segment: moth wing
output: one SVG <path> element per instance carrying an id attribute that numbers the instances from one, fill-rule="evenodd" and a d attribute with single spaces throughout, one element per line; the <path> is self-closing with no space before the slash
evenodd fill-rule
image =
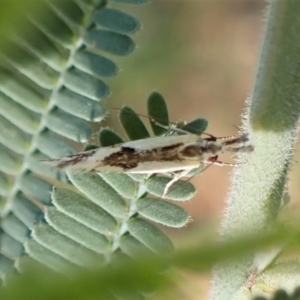
<path id="1" fill-rule="evenodd" d="M 155 148 L 161 148 L 170 146 L 178 144 L 185 144 L 198 141 L 201 139 L 199 136 L 191 134 L 185 134 L 187 135 L 169 136 L 165 136 L 150 138 L 133 141 L 127 142 L 121 145 L 122 147 L 126 147 L 134 149 L 138 151 L 150 151 Z"/>
<path id="2" fill-rule="evenodd" d="M 200 139 L 199 136 L 188 134 L 187 135 L 150 138 L 129 142 L 116 146 L 99 148 L 55 159 L 44 160 L 41 162 L 64 169 L 81 169 L 85 171 L 94 171 L 99 172 L 103 171 L 116 172 L 124 172 L 124 168 L 120 165 L 116 164 L 112 165 L 108 164 L 103 164 L 102 162 L 111 155 L 118 152 L 121 153 L 125 151 L 124 149 L 131 149 L 137 152 L 149 151 L 166 147 L 198 141 Z M 132 173 L 162 173 L 195 168 L 199 166 L 199 162 L 191 160 L 175 161 L 143 161 L 139 163 L 125 172 Z"/>
<path id="3" fill-rule="evenodd" d="M 200 163 L 197 161 L 188 160 L 184 161 L 159 161 L 143 162 L 139 163 L 136 167 L 125 172 L 129 173 L 161 173 L 172 172 L 176 171 L 193 169 L 199 167 Z"/>
<path id="4" fill-rule="evenodd" d="M 41 162 L 49 165 L 64 169 L 80 169 L 88 171 L 96 170 L 98 165 L 100 165 L 104 158 L 112 154 L 121 150 L 120 146 L 113 147 L 107 147 L 99 148 L 83 152 L 75 153 L 77 154 L 62 157 L 57 159 L 53 159 L 43 160 Z M 121 172 L 123 170 L 120 168 L 116 168 L 116 170 L 112 170 L 109 166 L 107 171 Z M 105 165 L 100 168 L 105 171 Z"/>

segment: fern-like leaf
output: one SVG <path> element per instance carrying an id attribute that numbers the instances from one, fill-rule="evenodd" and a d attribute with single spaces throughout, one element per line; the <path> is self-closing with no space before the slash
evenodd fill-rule
<path id="1" fill-rule="evenodd" d="M 69 181 L 65 173 L 50 167 L 41 165 L 38 160 L 71 154 L 77 151 L 69 141 L 86 142 L 92 134 L 91 122 L 99 122 L 105 115 L 106 111 L 102 101 L 111 92 L 105 80 L 116 75 L 119 69 L 116 63 L 111 59 L 112 55 L 126 55 L 132 52 L 135 46 L 130 36 L 140 28 L 140 22 L 134 17 L 115 8 L 110 8 L 110 1 L 97 1 L 71 0 L 63 1 L 47 0 L 39 2 L 39 9 L 29 4 L 22 14 L 18 14 L 26 31 L 22 31 L 8 28 L 5 38 L 8 44 L 0 49 L 0 187 L 1 207 L 0 213 L 1 227 L 0 276 L 4 281 L 7 274 L 13 272 L 13 266 L 16 259 L 23 254 L 23 242 L 26 252 L 36 260 L 42 262 L 52 269 L 59 270 L 63 264 L 66 269 L 73 269 L 75 261 L 80 264 L 80 254 L 85 256 L 81 262 L 84 266 L 100 255 L 94 252 L 96 245 L 100 246 L 98 252 L 105 252 L 105 237 L 99 235 L 91 250 L 81 245 L 71 237 L 67 243 L 64 228 L 78 223 L 62 212 L 51 208 L 52 202 L 51 195 L 53 182 L 61 181 L 64 186 Z M 85 226 L 79 226 L 77 231 L 86 237 L 92 237 L 95 233 Z M 66 260 L 60 249 L 70 249 L 69 254 L 73 261 Z M 53 236 L 55 241 L 61 243 L 56 249 L 50 247 Z M 81 248 L 73 253 L 72 246 Z M 49 224 L 41 222 L 44 217 Z M 31 235 L 35 238 L 27 240 Z"/>

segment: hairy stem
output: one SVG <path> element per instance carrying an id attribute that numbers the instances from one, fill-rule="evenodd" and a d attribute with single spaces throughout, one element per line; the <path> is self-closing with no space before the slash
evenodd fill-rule
<path id="1" fill-rule="evenodd" d="M 300 0 L 272 0 L 268 9 L 265 35 L 259 64 L 258 73 L 252 95 L 250 106 L 245 117 L 244 130 L 250 133 L 250 138 L 255 148 L 254 152 L 246 156 L 242 154 L 238 159 L 248 163 L 236 168 L 232 178 L 232 185 L 227 198 L 227 207 L 223 217 L 221 233 L 222 239 L 229 239 L 249 233 L 255 234 L 270 229 L 275 222 L 281 206 L 281 201 L 285 186 L 295 144 L 300 110 L 300 41 L 299 37 L 300 27 Z M 235 293 L 240 287 L 245 286 L 250 275 L 256 267 L 253 263 L 253 256 L 251 255 L 241 260 L 217 266 L 214 271 L 211 299 L 231 299 Z"/>

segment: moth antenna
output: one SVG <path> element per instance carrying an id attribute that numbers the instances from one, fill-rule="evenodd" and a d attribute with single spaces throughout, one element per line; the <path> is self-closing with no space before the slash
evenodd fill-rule
<path id="1" fill-rule="evenodd" d="M 239 152 L 243 152 L 248 153 L 254 151 L 254 146 L 252 145 L 244 145 L 246 146 L 234 147 L 227 147 L 225 148 L 227 152 L 235 153 Z"/>
<path id="2" fill-rule="evenodd" d="M 244 134 L 243 134 L 232 139 L 222 142 L 221 144 L 225 146 L 235 144 L 241 143 L 245 143 L 245 142 L 249 141 L 248 134 L 246 133 Z"/>

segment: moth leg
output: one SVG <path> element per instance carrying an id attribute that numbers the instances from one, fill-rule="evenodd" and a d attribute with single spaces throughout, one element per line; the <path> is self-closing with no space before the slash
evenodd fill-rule
<path id="1" fill-rule="evenodd" d="M 176 124 L 174 124 L 171 126 L 162 125 L 149 115 L 149 118 L 155 125 L 167 130 L 169 132 L 167 133 L 176 132 L 182 134 L 188 134 L 190 133 L 182 129 L 176 127 Z"/>
<path id="2" fill-rule="evenodd" d="M 177 181 L 181 178 L 186 176 L 191 170 L 192 169 L 187 169 L 180 172 L 181 173 L 174 174 L 174 176 L 171 181 L 169 181 L 165 187 L 162 197 L 163 198 L 165 198 L 171 186 Z"/>
<path id="3" fill-rule="evenodd" d="M 215 160 L 217 161 L 205 161 L 203 162 L 211 165 L 212 165 L 212 164 L 220 166 L 233 166 L 240 165 L 240 163 L 235 164 L 231 163 L 221 162 L 223 161 L 219 161 Z"/>
<path id="4" fill-rule="evenodd" d="M 218 159 L 218 156 L 215 156 L 210 158 L 209 157 L 208 161 L 204 161 L 204 163 L 212 165 L 212 164 L 220 166 L 237 166 L 245 164 L 245 162 L 237 163 L 228 163 L 216 160 Z"/>
<path id="5" fill-rule="evenodd" d="M 215 137 L 220 140 L 235 139 L 241 136 L 240 134 L 235 134 L 237 135 L 233 135 L 221 137 Z"/>

